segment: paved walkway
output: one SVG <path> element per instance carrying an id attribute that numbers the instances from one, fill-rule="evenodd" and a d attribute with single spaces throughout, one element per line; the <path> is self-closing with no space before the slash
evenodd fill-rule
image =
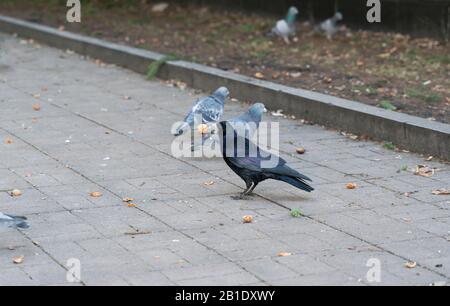
<path id="1" fill-rule="evenodd" d="M 450 196 L 431 195 L 432 190 L 450 187 L 450 166 L 433 161 L 427 162 L 417 155 L 386 150 L 378 143 L 353 141 L 335 131 L 303 124 L 298 120 L 281 119 L 282 149 L 293 166 L 314 179 L 315 193 L 306 194 L 279 182 L 265 182 L 257 188 L 258 196 L 242 201 L 231 200 L 230 196 L 242 191 L 243 182 L 228 169 L 222 160 L 176 159 L 170 155 L 170 125 L 182 117 L 198 93 L 168 86 L 164 83 L 146 81 L 143 76 L 115 67 L 84 59 L 78 55 L 49 48 L 0 34 L 1 50 L 0 71 L 0 212 L 28 215 L 31 228 L 23 231 L 3 230 L 0 237 L 0 285 L 45 285 L 66 284 L 67 261 L 73 257 L 81 262 L 81 280 L 84 285 L 308 285 L 313 284 L 368 285 L 373 278 L 367 278 L 367 263 L 381 263 L 381 284 L 390 285 L 408 284 L 423 285 L 448 282 L 450 277 Z M 411 173 L 415 166 L 423 163 L 441 169 L 431 177 L 421 177 Z M 245 109 L 240 103 L 227 101 L 226 116 L 231 117 Z M 300 208 L 305 217 L 291 218 L 288 208 Z M 13 198 L 7 192 L 16 188 L 24 191 L 21 197 Z M 130 207 L 121 201 L 125 197 L 135 198 L 136 207 Z M 308 150 L 305 155 L 292 155 L 298 145 Z M 243 215 L 253 215 L 253 224 L 242 224 Z M 345 189 L 348 182 L 356 183 L 360 188 L 353 190 Z M 13 258 L 24 255 L 23 264 L 13 264 Z M 418 263 L 412 270 L 404 267 L 410 261 Z M 103 192 L 103 197 L 91 197 L 90 192 Z M 34 103 L 40 103 L 40 112 L 33 109 Z M 13 140 L 10 144 L 3 143 L 6 138 Z M 280 258 L 280 252 L 292 253 Z"/>

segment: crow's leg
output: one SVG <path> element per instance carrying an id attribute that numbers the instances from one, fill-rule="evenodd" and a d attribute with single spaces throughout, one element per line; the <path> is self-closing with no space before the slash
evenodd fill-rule
<path id="1" fill-rule="evenodd" d="M 258 183 L 256 182 L 254 182 L 252 187 L 248 190 L 247 195 L 252 195 L 255 188 L 257 187 Z"/>
<path id="2" fill-rule="evenodd" d="M 252 182 L 246 182 L 246 185 L 247 189 L 238 196 L 232 196 L 232 199 L 237 200 L 241 200 L 243 199 L 253 191 L 254 187 L 256 187 L 254 183 Z"/>

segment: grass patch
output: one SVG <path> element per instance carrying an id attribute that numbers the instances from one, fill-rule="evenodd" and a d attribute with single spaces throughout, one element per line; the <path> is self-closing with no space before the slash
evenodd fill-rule
<path id="1" fill-rule="evenodd" d="M 383 148 L 390 150 L 394 150 L 396 149 L 396 145 L 391 142 L 386 142 L 385 144 L 384 142 Z"/>
<path id="2" fill-rule="evenodd" d="M 386 110 L 395 111 L 397 110 L 397 107 L 393 105 L 390 101 L 386 100 L 381 100 L 379 104 L 380 107 L 386 109 Z"/>
<path id="3" fill-rule="evenodd" d="M 427 62 L 430 64 L 435 64 L 437 63 L 446 65 L 450 64 L 450 56 L 448 55 L 433 55 L 435 56 L 430 56 L 427 58 Z"/>
<path id="4" fill-rule="evenodd" d="M 171 61 L 177 60 L 177 57 L 173 55 L 167 55 L 158 60 L 153 62 L 148 66 L 147 75 L 147 79 L 149 80 L 153 80 L 157 75 L 160 69 L 166 62 Z"/>
<path id="5" fill-rule="evenodd" d="M 405 94 L 410 97 L 412 98 L 416 98 L 429 103 L 438 103 L 442 102 L 443 98 L 443 96 L 437 93 L 433 93 L 426 90 L 422 90 L 414 88 L 410 88 L 406 90 Z"/>
<path id="6" fill-rule="evenodd" d="M 291 208 L 290 215 L 295 218 L 299 218 L 303 216 L 303 215 L 300 209 L 298 208 L 293 208 L 292 210 Z"/>

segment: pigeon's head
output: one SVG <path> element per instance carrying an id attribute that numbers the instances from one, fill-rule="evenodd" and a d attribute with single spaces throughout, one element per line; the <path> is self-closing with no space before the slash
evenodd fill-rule
<path id="1" fill-rule="evenodd" d="M 297 15 L 299 14 L 299 10 L 294 6 L 290 7 L 288 11 L 288 15 Z"/>
<path id="2" fill-rule="evenodd" d="M 344 20 L 343 19 L 343 14 L 339 12 L 336 12 L 335 16 L 334 14 L 334 19 L 338 21 Z"/>
<path id="3" fill-rule="evenodd" d="M 230 91 L 225 87 L 220 87 L 215 91 L 213 95 L 217 98 L 223 101 L 230 96 Z"/>
<path id="4" fill-rule="evenodd" d="M 249 112 L 250 116 L 255 119 L 259 121 L 261 120 L 263 113 L 267 112 L 267 110 L 264 104 L 262 103 L 256 103 L 250 107 Z"/>

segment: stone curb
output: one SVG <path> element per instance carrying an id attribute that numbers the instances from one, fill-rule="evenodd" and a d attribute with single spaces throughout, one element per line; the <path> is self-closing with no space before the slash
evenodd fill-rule
<path id="1" fill-rule="evenodd" d="M 293 115 L 315 123 L 360 135 L 366 135 L 375 140 L 391 142 L 400 147 L 411 151 L 450 160 L 450 125 L 383 109 L 348 100 L 301 89 L 294 88 L 240 75 L 230 72 L 184 61 L 172 61 L 163 66 L 157 75 L 163 79 L 176 79 L 185 82 L 191 87 L 209 91 L 223 85 L 229 88 L 234 98 L 245 101 L 261 101 L 271 110 L 283 109 L 284 113 Z M 127 68 L 136 72 L 145 74 L 150 63 L 163 57 L 161 54 L 139 49 L 59 30 L 49 27 L 0 15 L 0 31 L 34 39 L 60 49 L 69 49 L 78 53 L 84 55 Z"/>

